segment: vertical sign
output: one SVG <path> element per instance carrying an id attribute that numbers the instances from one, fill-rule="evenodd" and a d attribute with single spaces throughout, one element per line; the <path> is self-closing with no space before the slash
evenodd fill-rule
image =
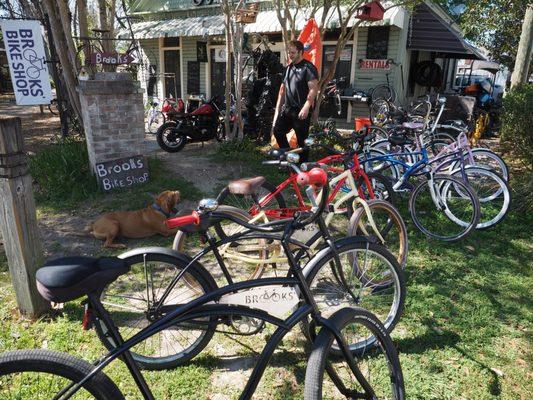
<path id="1" fill-rule="evenodd" d="M 51 88 L 42 35 L 42 27 L 38 21 L 32 20 L 0 20 L 0 26 L 2 30 L 5 47 L 7 55 L 12 83 L 17 105 L 30 105 L 49 104 L 51 99 Z"/>

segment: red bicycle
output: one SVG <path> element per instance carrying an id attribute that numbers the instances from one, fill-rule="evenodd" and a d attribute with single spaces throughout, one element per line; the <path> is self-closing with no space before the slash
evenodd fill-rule
<path id="1" fill-rule="evenodd" d="M 326 132 L 345 142 L 350 141 L 357 145 L 345 152 L 338 151 L 323 144 L 317 143 L 316 139 L 326 135 L 322 134 L 309 138 L 306 142 L 307 147 L 319 146 L 325 148 L 332 154 L 319 160 L 316 164 L 324 164 L 326 171 L 335 177 L 330 179 L 331 190 L 327 202 L 327 214 L 325 222 L 334 237 L 342 237 L 359 234 L 366 235 L 373 234 L 396 255 L 400 265 L 405 266 L 407 255 L 407 233 L 402 217 L 392 204 L 394 192 L 388 178 L 376 173 L 366 173 L 360 165 L 356 148 L 366 140 L 373 140 L 365 131 L 355 132 L 348 138 L 341 137 L 335 130 Z M 217 198 L 218 203 L 233 206 L 246 211 L 254 222 L 290 218 L 298 212 L 309 211 L 312 207 L 305 202 L 297 182 L 297 175 L 289 169 L 289 177 L 277 186 L 270 184 L 263 176 L 233 181 L 224 188 Z M 305 149 L 295 149 L 288 152 L 275 150 L 270 154 L 278 159 L 266 161 L 263 164 L 285 167 L 292 163 L 298 162 L 298 153 Z M 317 248 L 318 242 L 312 240 L 315 231 L 309 229 L 300 239 L 310 245 L 311 249 Z M 287 206 L 286 197 L 282 194 L 288 192 L 292 187 L 293 197 L 297 204 Z M 228 233 L 221 225 L 216 227 L 217 234 L 223 239 Z M 341 214 L 344 218 L 333 218 Z M 317 166 L 313 162 L 306 165 Z M 351 221 L 346 223 L 346 217 Z"/>

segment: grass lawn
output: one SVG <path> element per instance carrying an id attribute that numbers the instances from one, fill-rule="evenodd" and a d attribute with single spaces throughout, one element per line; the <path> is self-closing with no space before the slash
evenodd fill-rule
<path id="1" fill-rule="evenodd" d="M 416 231 L 407 214 L 403 214 L 409 229 L 410 249 L 407 270 L 407 296 L 405 312 L 392 336 L 400 352 L 408 399 L 529 399 L 533 397 L 532 349 L 532 277 L 533 243 L 531 239 L 533 220 L 531 214 L 514 211 L 501 224 L 490 230 L 476 232 L 461 242 L 453 244 L 432 241 Z M 208 348 L 188 365 L 172 371 L 146 372 L 146 376 L 158 399 L 237 398 L 254 364 L 253 360 L 272 328 L 260 334 L 252 337 L 231 337 L 217 333 Z M 21 319 L 15 309 L 14 292 L 9 284 L 5 259 L 0 254 L 0 351 L 27 348 L 46 348 L 64 351 L 92 361 L 105 351 L 93 331 L 83 331 L 81 327 L 82 309 L 79 301 L 70 302 L 56 315 L 31 322 Z M 306 356 L 300 332 L 296 330 L 285 339 L 275 355 L 256 393 L 257 399 L 297 399 L 302 397 L 306 362 Z M 128 399 L 141 398 L 123 363 L 116 362 L 105 370 L 119 386 Z M 253 156 L 243 161 L 251 171 L 266 172 Z M 156 239 L 146 242 L 170 246 L 172 239 Z"/>

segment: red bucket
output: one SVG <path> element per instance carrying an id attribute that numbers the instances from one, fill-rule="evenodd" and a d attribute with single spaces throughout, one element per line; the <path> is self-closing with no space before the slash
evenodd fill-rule
<path id="1" fill-rule="evenodd" d="M 355 120 L 355 131 L 358 131 L 367 126 L 370 126 L 371 124 L 371 119 L 366 117 L 356 117 Z"/>

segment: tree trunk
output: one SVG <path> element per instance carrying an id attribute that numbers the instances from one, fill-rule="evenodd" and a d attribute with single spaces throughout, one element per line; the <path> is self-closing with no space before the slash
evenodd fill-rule
<path id="1" fill-rule="evenodd" d="M 70 107 L 80 122 L 82 123 L 81 107 L 80 103 L 79 96 L 76 90 L 77 83 L 77 79 L 74 65 L 72 65 L 68 54 L 66 39 L 66 34 L 70 35 L 70 32 L 65 33 L 63 30 L 63 26 L 60 21 L 55 0 L 44 0 L 43 2 L 45 10 L 49 17 L 50 23 L 50 27 L 54 41 L 54 45 L 57 52 L 62 69 L 62 73 L 68 95 Z"/>
<path id="2" fill-rule="evenodd" d="M 225 18 L 225 36 L 226 42 L 225 46 L 226 56 L 225 87 L 225 100 L 226 104 L 225 125 L 226 138 L 229 140 L 233 140 L 234 136 L 230 126 L 231 100 L 231 81 L 232 83 L 231 74 L 231 19 L 230 8 L 228 0 L 223 0 L 223 7 Z"/>
<path id="3" fill-rule="evenodd" d="M 71 14 L 69 9 L 67 0 L 58 0 L 57 3 L 59 12 L 59 16 L 62 24 L 63 30 L 65 34 L 65 38 L 67 46 L 67 50 L 68 56 L 72 65 L 74 66 L 76 75 L 78 75 L 79 65 L 78 61 L 76 57 L 76 47 L 74 41 L 72 37 L 71 22 Z"/>
<path id="4" fill-rule="evenodd" d="M 236 72 L 235 75 L 235 109 L 236 118 L 234 123 L 233 136 L 239 140 L 242 140 L 244 135 L 243 129 L 242 110 L 242 53 L 243 31 L 243 26 L 239 23 L 234 23 L 233 46 L 233 52 Z"/>
<path id="5" fill-rule="evenodd" d="M 89 34 L 87 12 L 87 4 L 86 0 L 77 0 L 78 14 L 79 33 L 81 38 L 88 38 Z M 80 39 L 83 46 L 84 54 L 84 65 L 87 66 L 89 65 L 90 53 L 90 47 L 89 49 L 90 44 L 87 39 Z"/>
<path id="6" fill-rule="evenodd" d="M 529 71 L 533 49 L 533 5 L 529 5 L 526 11 L 522 27 L 522 30 L 515 63 L 514 70 L 511 77 L 511 88 L 523 83 L 527 82 L 529 75 Z"/>

